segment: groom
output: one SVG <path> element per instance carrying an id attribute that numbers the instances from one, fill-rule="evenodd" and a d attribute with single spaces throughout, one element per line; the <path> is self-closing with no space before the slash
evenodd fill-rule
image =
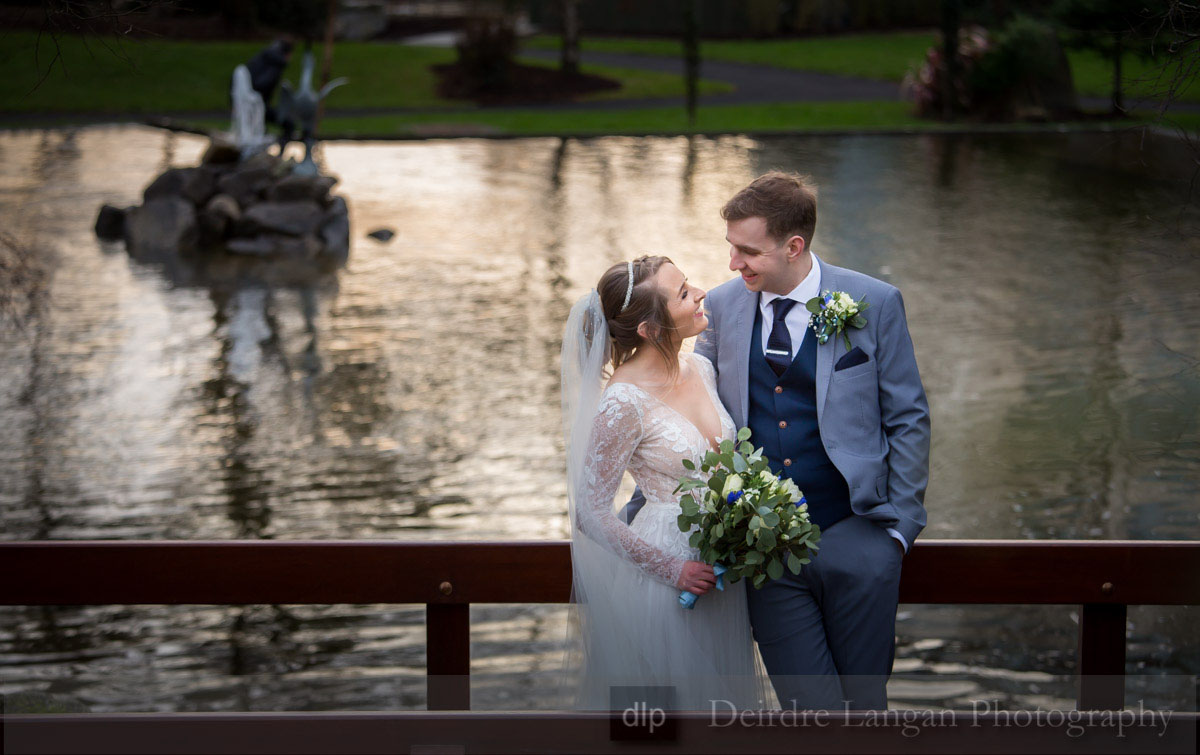
<path id="1" fill-rule="evenodd" d="M 710 324 L 695 348 L 717 367 L 719 396 L 736 422 L 752 430 L 751 443 L 762 446 L 774 472 L 792 479 L 807 497 L 811 519 L 822 528 L 819 549 L 797 577 L 789 572 L 759 589 L 747 588 L 750 618 L 756 640 L 782 707 L 838 709 L 886 709 L 886 683 L 894 658 L 895 623 L 902 558 L 927 522 L 923 502 L 928 474 L 930 419 L 899 291 L 885 282 L 820 261 L 811 249 L 816 219 L 816 196 L 799 175 L 771 172 L 758 178 L 728 201 L 722 210 L 730 246 L 730 269 L 741 275 L 707 293 Z M 804 304 L 827 291 L 845 293 L 868 304 L 865 328 L 847 327 L 850 349 L 839 336 L 819 345 Z"/>

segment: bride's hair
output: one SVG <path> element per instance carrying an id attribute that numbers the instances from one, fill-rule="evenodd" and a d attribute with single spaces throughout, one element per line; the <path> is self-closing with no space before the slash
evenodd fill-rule
<path id="1" fill-rule="evenodd" d="M 667 297 L 652 280 L 662 265 L 672 261 L 664 256 L 643 256 L 633 260 L 634 287 L 627 307 L 622 311 L 629 283 L 629 264 L 624 262 L 613 265 L 602 276 L 597 286 L 597 290 L 608 326 L 611 344 L 611 365 L 614 370 L 634 355 L 637 349 L 647 344 L 657 350 L 671 367 L 671 380 L 677 370 L 676 347 L 673 342 L 675 329 L 669 312 Z M 637 332 L 638 325 L 647 322 L 647 336 L 644 340 Z"/>

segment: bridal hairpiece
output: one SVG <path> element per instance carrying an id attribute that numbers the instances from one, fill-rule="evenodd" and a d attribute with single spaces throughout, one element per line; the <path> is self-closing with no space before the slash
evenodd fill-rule
<path id="1" fill-rule="evenodd" d="M 623 313 L 628 306 L 630 302 L 634 286 L 634 280 L 633 261 L 627 262 L 628 268 L 628 284 L 624 302 L 619 313 Z"/>

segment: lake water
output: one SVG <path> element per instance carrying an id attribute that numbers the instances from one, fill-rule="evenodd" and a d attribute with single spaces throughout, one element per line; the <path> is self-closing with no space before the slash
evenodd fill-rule
<path id="1" fill-rule="evenodd" d="M 197 163 L 206 140 L 137 126 L 0 132 L 0 253 L 28 259 L 19 280 L 0 266 L 0 524 L 4 539 L 559 539 L 567 537 L 557 363 L 562 323 L 571 304 L 613 263 L 643 253 L 669 254 L 697 285 L 711 287 L 731 277 L 719 206 L 736 190 L 771 167 L 806 172 L 821 188 L 816 250 L 823 259 L 885 279 L 901 288 L 934 421 L 927 538 L 1200 539 L 1200 213 L 1188 187 L 1193 156 L 1180 142 L 1133 133 L 1056 135 L 533 139 L 324 144 L 319 158 L 351 205 L 351 261 L 334 275 L 296 283 L 131 256 L 91 232 L 100 204 L 131 205 L 160 170 Z M 424 706 L 424 617 L 420 606 L 333 606 L 0 608 L 0 693 L 42 692 L 98 711 L 380 709 Z M 1023 704 L 1068 704 L 1077 632 L 1076 607 L 902 606 L 893 704 L 959 704 L 976 696 Z M 561 657 L 564 609 L 554 606 L 475 606 L 471 614 L 475 706 L 482 708 L 554 707 L 552 681 Z M 1200 674 L 1197 608 L 1131 608 L 1128 671 L 1149 676 Z M 397 231 L 387 244 L 365 237 L 379 226 Z"/>

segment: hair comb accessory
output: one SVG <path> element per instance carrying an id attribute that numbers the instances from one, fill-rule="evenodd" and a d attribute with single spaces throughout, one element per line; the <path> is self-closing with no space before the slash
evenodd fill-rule
<path id="1" fill-rule="evenodd" d="M 633 261 L 627 262 L 628 268 L 628 284 L 624 302 L 619 312 L 624 312 L 630 303 L 634 285 L 634 280 Z"/>

